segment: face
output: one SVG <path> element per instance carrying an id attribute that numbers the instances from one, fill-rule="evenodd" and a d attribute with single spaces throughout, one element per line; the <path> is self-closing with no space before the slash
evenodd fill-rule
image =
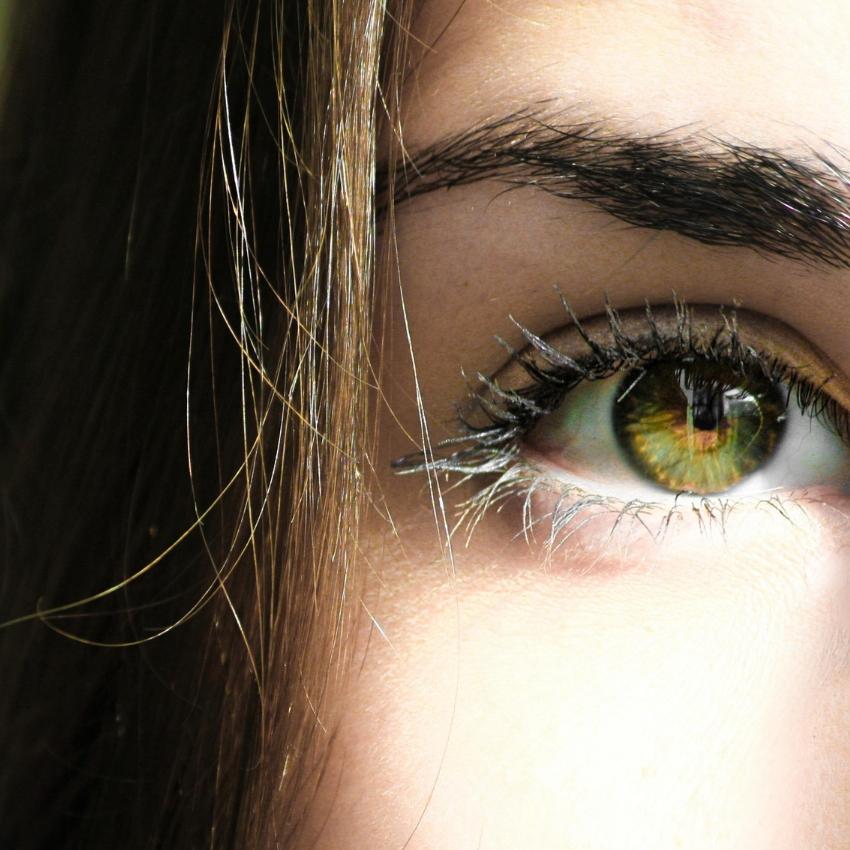
<path id="1" fill-rule="evenodd" d="M 385 226 L 390 282 L 381 360 L 382 392 L 375 503 L 363 550 L 362 628 L 322 783 L 309 822 L 307 847 L 385 850 L 566 850 L 570 848 L 840 848 L 850 840 L 850 544 L 844 378 L 850 370 L 850 286 L 841 176 L 850 142 L 850 9 L 843 3 L 776 0 L 674 2 L 428 0 L 416 19 L 417 64 L 407 81 L 402 141 L 420 171 L 399 194 L 394 231 Z M 425 447 L 435 451 L 419 470 L 414 457 L 395 475 L 390 462 Z M 483 438 L 458 423 L 456 404 L 472 425 L 493 427 Z M 567 313 L 565 299 L 594 345 L 587 342 Z M 500 393 L 477 377 L 494 376 Z M 438 447 L 459 434 L 468 442 Z"/>

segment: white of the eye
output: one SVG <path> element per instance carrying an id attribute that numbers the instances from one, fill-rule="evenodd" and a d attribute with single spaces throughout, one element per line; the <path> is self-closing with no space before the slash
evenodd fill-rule
<path id="1" fill-rule="evenodd" d="M 616 403 L 621 377 L 616 377 L 585 383 L 569 393 L 560 409 L 543 418 L 535 429 L 531 439 L 537 459 L 545 465 L 554 477 L 577 485 L 592 492 L 626 501 L 637 499 L 656 502 L 671 499 L 671 492 L 644 479 L 629 462 L 619 445 L 612 426 L 611 411 Z M 737 497 L 816 486 L 830 486 L 845 490 L 850 482 L 850 449 L 824 419 L 803 411 L 792 392 L 788 405 L 784 433 L 768 463 L 719 496 Z M 682 498 L 703 499 L 696 496 Z"/>
<path id="2" fill-rule="evenodd" d="M 773 454 L 766 464 L 730 491 L 730 495 L 746 495 L 780 489 L 803 488 L 809 486 L 831 486 L 842 490 L 847 488 L 850 471 L 850 449 L 823 417 L 816 417 L 811 411 L 803 412 L 792 392 L 788 406 L 784 434 Z"/>

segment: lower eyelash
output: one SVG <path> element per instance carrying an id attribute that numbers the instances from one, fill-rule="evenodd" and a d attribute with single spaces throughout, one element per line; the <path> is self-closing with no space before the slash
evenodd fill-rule
<path id="1" fill-rule="evenodd" d="M 592 492 L 575 483 L 556 478 L 523 456 L 523 440 L 541 418 L 558 408 L 570 391 L 583 382 L 604 379 L 662 358 L 683 361 L 691 358 L 724 363 L 743 376 L 755 373 L 786 386 L 803 412 L 827 422 L 844 441 L 850 445 L 850 422 L 847 411 L 821 388 L 801 378 L 792 366 L 773 357 L 767 358 L 741 341 L 735 309 L 718 311 L 721 320 L 712 338 L 698 340 L 692 331 L 689 307 L 674 295 L 675 333 L 662 333 L 647 304 L 645 333 L 630 335 L 606 297 L 605 315 L 613 344 L 602 345 L 590 337 L 561 293 L 564 308 L 587 350 L 581 358 L 572 359 L 516 323 L 528 345 L 520 352 L 498 339 L 532 382 L 518 389 L 503 389 L 497 381 L 478 374 L 482 390 L 471 392 L 471 404 L 457 413 L 462 435 L 439 443 L 430 455 L 418 451 L 392 462 L 396 473 L 440 472 L 460 474 L 459 485 L 483 475 L 493 479 L 459 506 L 458 528 L 465 527 L 469 537 L 489 510 L 500 510 L 509 499 L 523 499 L 523 534 L 532 539 L 539 525 L 547 525 L 547 548 L 557 548 L 579 528 L 599 515 L 614 516 L 614 531 L 629 519 L 648 529 L 643 517 L 651 513 L 658 524 L 653 537 L 663 536 L 683 509 L 698 516 L 700 523 L 722 528 L 733 506 L 740 500 L 718 497 L 676 498 L 672 508 L 658 501 L 623 500 Z M 532 511 L 532 501 L 544 491 L 555 496 L 555 507 L 541 516 Z M 774 495 L 758 499 L 786 515 L 785 502 Z"/>
<path id="2" fill-rule="evenodd" d="M 463 532 L 467 545 L 480 522 L 492 509 L 498 513 L 510 500 L 521 499 L 522 523 L 519 533 L 530 543 L 541 543 L 548 556 L 553 554 L 583 532 L 588 530 L 600 549 L 604 550 L 616 535 L 620 544 L 634 540 L 637 534 L 661 544 L 676 524 L 688 517 L 696 522 L 702 534 L 716 533 L 725 538 L 727 522 L 735 509 L 743 504 L 771 510 L 792 523 L 792 509 L 801 505 L 792 495 L 773 494 L 741 498 L 707 497 L 674 498 L 672 505 L 639 499 L 624 501 L 614 497 L 593 493 L 576 484 L 554 478 L 544 470 L 520 458 L 514 462 L 495 480 L 478 489 L 470 498 L 459 504 L 457 520 L 453 533 Z M 552 496 L 556 499 L 550 511 L 534 510 L 533 500 L 542 493 Z M 598 534 L 598 523 L 606 523 L 604 533 Z M 458 485 L 473 478 L 467 474 Z M 537 531 L 542 528 L 544 532 L 542 538 Z"/>
<path id="3" fill-rule="evenodd" d="M 479 489 L 472 497 L 460 505 L 457 528 L 466 530 L 467 542 L 484 516 L 492 509 L 498 511 L 507 499 L 522 498 L 522 533 L 529 542 L 535 539 L 537 528 L 542 525 L 548 525 L 545 542 L 547 550 L 555 550 L 571 535 L 562 533 L 586 511 L 598 508 L 608 514 L 617 513 L 616 526 L 623 519 L 630 517 L 637 519 L 642 513 L 659 508 L 659 504 L 637 500 L 625 504 L 605 495 L 590 493 L 577 485 L 551 478 L 534 465 L 518 460 L 507 468 L 496 480 Z M 556 497 L 554 508 L 547 513 L 535 514 L 531 503 L 541 491 Z"/>

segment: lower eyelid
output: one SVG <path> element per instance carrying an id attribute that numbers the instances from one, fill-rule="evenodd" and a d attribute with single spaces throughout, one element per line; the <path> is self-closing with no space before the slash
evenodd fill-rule
<path id="1" fill-rule="evenodd" d="M 749 547 L 756 551 L 783 550 L 802 534 L 810 539 L 807 548 L 818 547 L 824 535 L 832 536 L 829 527 L 838 523 L 846 537 L 850 507 L 850 497 L 826 486 L 732 498 L 721 497 L 672 496 L 655 501 L 638 498 L 619 498 L 614 494 L 603 496 L 581 485 L 585 483 L 553 477 L 545 467 L 525 466 L 526 478 L 512 476 L 512 483 L 493 482 L 464 504 L 458 527 L 470 534 L 489 507 L 508 498 L 521 505 L 522 528 L 516 532 L 541 550 L 550 568 L 591 573 L 632 570 L 640 566 L 654 569 L 665 550 L 678 559 L 689 546 L 703 559 L 711 547 L 719 545 L 717 555 L 721 557 L 728 547 Z"/>
<path id="2" fill-rule="evenodd" d="M 540 468 L 528 482 L 515 484 L 510 497 L 521 505 L 522 527 L 516 533 L 540 550 L 550 567 L 585 573 L 633 568 L 673 544 L 679 554 L 683 545 L 702 546 L 706 540 L 723 541 L 728 539 L 728 531 L 746 523 L 748 518 L 766 513 L 782 518 L 783 527 L 791 528 L 787 520 L 792 517 L 799 528 L 811 523 L 807 512 L 796 500 L 778 497 L 738 500 L 720 500 L 689 498 L 652 502 L 639 499 L 622 500 L 612 496 L 603 497 L 573 483 L 551 478 Z M 502 499 L 495 492 L 499 486 L 494 483 L 478 493 L 465 507 L 458 528 L 472 534 L 491 498 L 498 502 Z"/>

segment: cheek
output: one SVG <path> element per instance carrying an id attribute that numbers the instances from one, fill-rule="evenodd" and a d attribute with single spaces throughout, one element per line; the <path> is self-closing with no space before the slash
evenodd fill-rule
<path id="1" fill-rule="evenodd" d="M 810 685 L 800 728 L 799 771 L 796 778 L 801 820 L 807 827 L 799 846 L 838 848 L 846 846 L 850 835 L 850 531 L 850 499 L 840 503 L 826 502 L 818 504 L 816 512 L 823 525 L 822 546 L 807 572 L 807 581 L 813 602 L 810 620 L 817 638 L 812 651 L 812 664 L 807 680 Z"/>
<path id="2" fill-rule="evenodd" d="M 730 524 L 721 540 L 685 537 L 664 543 L 624 570 L 624 553 L 615 554 L 618 570 L 598 570 L 599 556 L 584 570 L 577 549 L 550 559 L 545 567 L 524 543 L 505 541 L 499 518 L 485 520 L 469 548 L 456 548 L 454 573 L 431 547 L 431 528 L 412 530 L 386 548 L 373 540 L 380 577 L 363 599 L 369 610 L 344 721 L 331 747 L 325 781 L 314 807 L 312 836 L 321 848 L 409 848 L 413 850 L 492 850 L 632 847 L 779 848 L 845 846 L 850 780 L 850 692 L 847 669 L 850 558 L 839 543 L 848 536 L 839 519 L 829 526 L 770 515 Z"/>

